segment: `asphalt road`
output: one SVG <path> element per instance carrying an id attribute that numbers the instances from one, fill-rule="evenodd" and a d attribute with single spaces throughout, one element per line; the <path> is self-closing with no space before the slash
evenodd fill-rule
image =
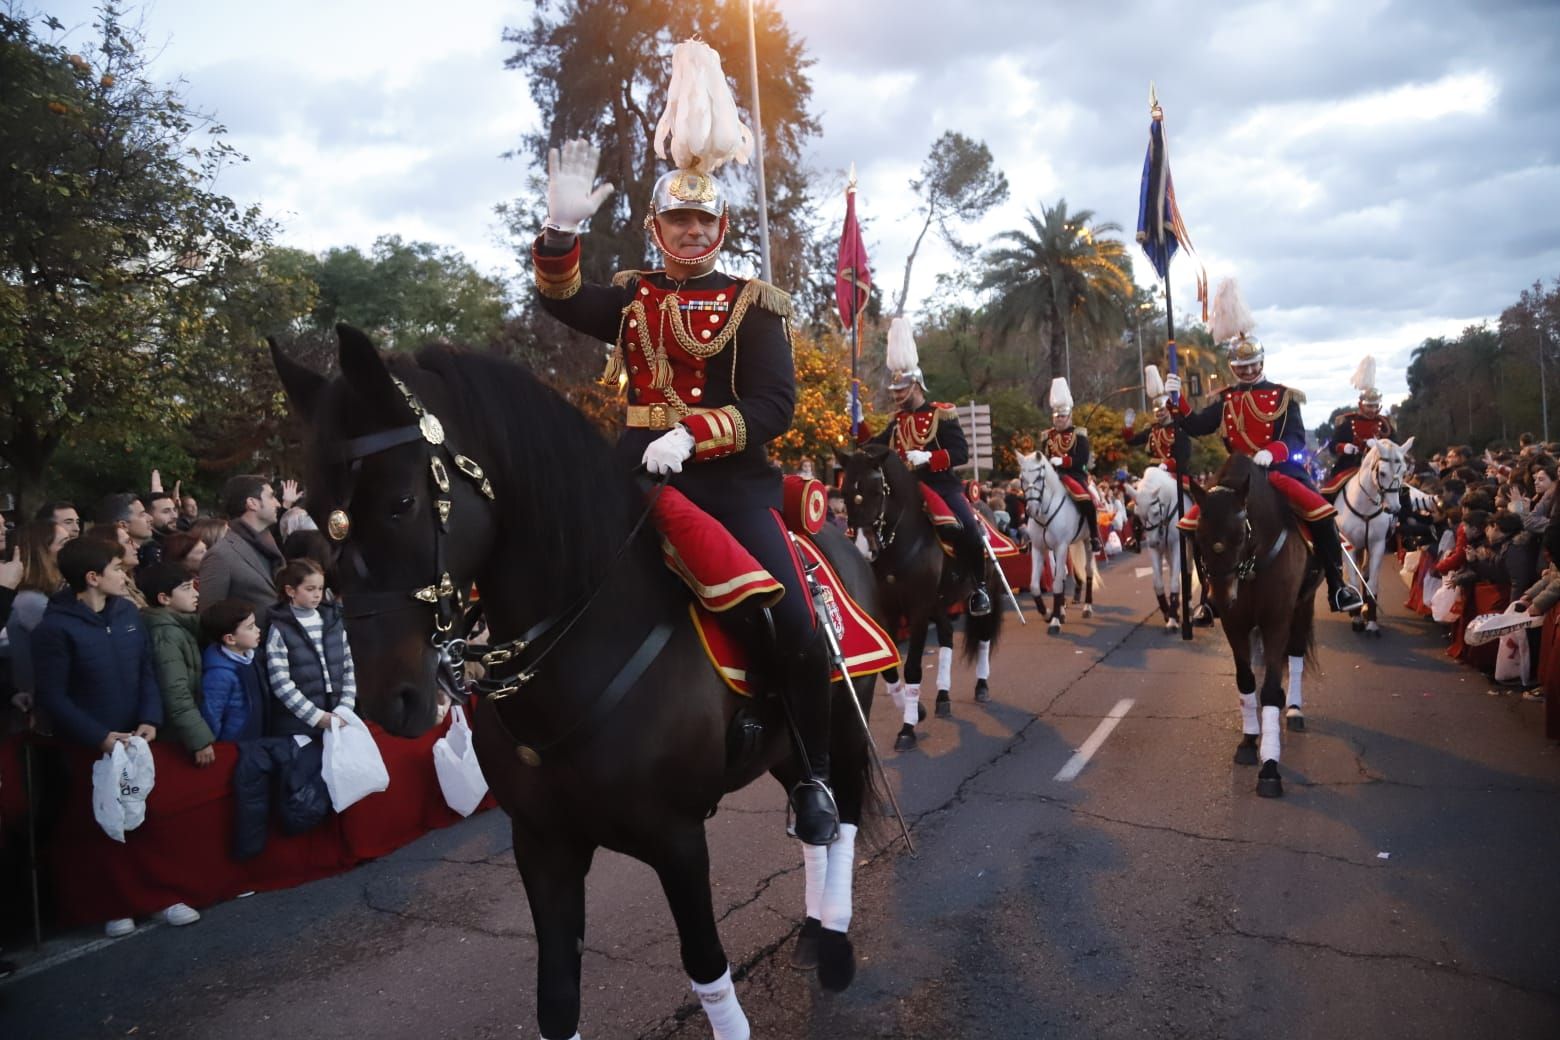
<path id="1" fill-rule="evenodd" d="M 1319 634 L 1322 673 L 1307 677 L 1308 732 L 1285 736 L 1283 800 L 1257 799 L 1254 770 L 1230 763 L 1238 732 L 1232 662 L 1216 631 L 1185 644 L 1150 619 L 1151 593 L 1131 557 L 1108 568 L 1098 614 L 1053 636 L 1011 623 L 994 658 L 991 703 L 972 704 L 970 672 L 955 665 L 955 718 L 925 722 L 918 750 L 886 757 L 920 851 L 911 859 L 888 826 L 860 846 L 853 934 L 861 966 L 852 989 L 833 996 L 787 964 L 803 901 L 799 851 L 783 834 L 783 797 L 769 781 L 730 797 L 709 825 L 718 916 L 755 1037 L 1502 1037 L 1560 1037 L 1560 827 L 1560 750 L 1542 737 L 1542 706 L 1489 695 L 1483 678 L 1446 660 L 1433 627 L 1396 609 L 1403 588 L 1389 575 L 1388 634 L 1369 642 L 1327 617 Z M 94 933 L 62 937 L 0 988 L 0 1037 L 436 1038 L 535 1037 L 531 929 L 503 815 L 491 811 L 339 878 L 212 907 L 191 928 L 150 927 L 110 944 Z M 590 876 L 582 1032 L 585 1039 L 709 1037 L 679 966 L 674 929 L 650 870 L 603 852 Z M 1110 714 L 1120 719 L 1074 781 L 1055 777 Z M 880 747 L 889 748 L 897 723 L 887 712 L 873 722 Z"/>

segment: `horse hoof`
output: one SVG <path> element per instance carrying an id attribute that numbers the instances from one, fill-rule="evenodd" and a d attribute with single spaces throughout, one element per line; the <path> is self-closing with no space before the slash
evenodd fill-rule
<path id="1" fill-rule="evenodd" d="M 1083 609 L 1082 616 L 1087 619 L 1093 616 L 1094 609 L 1092 604 L 1086 604 Z"/>
<path id="2" fill-rule="evenodd" d="M 1283 797 L 1283 790 L 1277 762 L 1270 760 L 1264 763 L 1258 778 L 1257 791 L 1258 797 L 1269 798 Z"/>
<path id="3" fill-rule="evenodd" d="M 853 947 L 846 933 L 821 928 L 817 950 L 817 974 L 820 985 L 825 991 L 840 992 L 848 988 L 854 977 L 856 969 Z"/>
<path id="4" fill-rule="evenodd" d="M 1287 714 L 1285 720 L 1288 731 L 1303 732 L 1306 728 L 1304 716 L 1297 711 L 1292 714 Z"/>
<path id="5" fill-rule="evenodd" d="M 821 922 L 815 918 L 808 917 L 805 921 L 793 949 L 790 961 L 791 968 L 811 971 L 819 966 L 819 938 L 821 930 Z"/>
<path id="6" fill-rule="evenodd" d="M 950 718 L 952 714 L 948 691 L 943 691 L 939 690 L 937 696 L 935 707 L 935 715 L 940 718 Z"/>
<path id="7" fill-rule="evenodd" d="M 1364 631 L 1366 627 L 1365 621 L 1359 617 L 1355 617 L 1351 623 L 1351 628 L 1356 634 Z"/>
<path id="8" fill-rule="evenodd" d="M 1048 633 L 1054 635 L 1060 632 L 1062 624 L 1059 620 L 1053 619 L 1048 623 Z"/>
<path id="9" fill-rule="evenodd" d="M 1164 625 L 1164 630 L 1167 632 L 1173 632 L 1177 630 L 1179 626 L 1176 620 L 1172 618 L 1166 618 Z"/>
<path id="10" fill-rule="evenodd" d="M 905 751 L 914 749 L 917 744 L 917 737 L 913 727 L 908 724 L 903 724 L 899 733 L 894 740 L 894 751 Z"/>
<path id="11" fill-rule="evenodd" d="M 1246 738 L 1238 745 L 1234 755 L 1234 763 L 1238 765 L 1250 766 L 1259 765 L 1258 751 L 1255 738 L 1249 738 L 1249 743 Z"/>
<path id="12" fill-rule="evenodd" d="M 974 697 L 975 701 L 979 703 L 985 703 L 990 701 L 990 695 L 988 682 L 984 679 L 978 679 L 975 686 Z"/>
<path id="13" fill-rule="evenodd" d="M 1383 634 L 1383 630 L 1378 626 L 1373 627 L 1368 627 L 1367 631 L 1373 636 L 1378 639 L 1382 638 Z"/>

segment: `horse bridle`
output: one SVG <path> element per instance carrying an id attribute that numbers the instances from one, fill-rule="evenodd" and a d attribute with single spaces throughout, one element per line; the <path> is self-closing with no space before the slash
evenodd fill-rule
<path id="1" fill-rule="evenodd" d="M 1234 568 L 1234 574 L 1238 581 L 1250 581 L 1257 572 L 1268 566 L 1276 559 L 1286 543 L 1289 532 L 1287 526 L 1283 527 L 1267 552 L 1260 555 L 1247 508 L 1242 507 L 1236 515 L 1243 528 L 1243 551 Z M 1209 494 L 1222 493 L 1234 493 L 1234 489 L 1223 485 L 1219 485 L 1209 490 Z M 1208 566 L 1210 577 L 1214 577 L 1211 562 Z M 1249 555 L 1245 553 L 1244 547 L 1250 547 Z"/>
<path id="2" fill-rule="evenodd" d="M 888 504 L 892 496 L 892 491 L 883 467 L 879 464 L 873 468 L 882 490 L 882 503 L 877 515 L 870 524 L 877 541 L 877 549 L 879 556 L 893 544 L 898 531 L 898 517 L 891 526 L 887 519 Z M 855 496 L 856 504 L 861 504 L 862 498 L 859 488 Z"/>
<path id="3" fill-rule="evenodd" d="M 327 520 L 327 534 L 338 543 L 346 541 L 351 531 L 350 505 L 356 479 L 363 460 L 393 448 L 418 441 L 423 443 L 437 517 L 434 530 L 435 583 L 405 592 L 363 592 L 348 597 L 349 617 L 367 617 L 431 604 L 436 612 L 430 644 L 439 656 L 438 675 L 440 683 L 456 700 L 465 701 L 461 672 L 469 654 L 467 638 L 480 616 L 480 604 L 463 611 L 459 593 L 447 569 L 446 541 L 453 504 L 449 465 L 467 478 L 489 502 L 496 501 L 495 493 L 480 464 L 453 448 L 441 422 L 398 377 L 390 377 L 417 421 L 413 424 L 354 438 L 337 447 L 334 461 L 347 463 L 350 475 L 343 508 L 332 511 Z M 528 666 L 509 678 L 472 680 L 470 686 L 497 702 L 515 693 L 534 678 L 542 662 L 587 611 L 607 583 L 605 572 L 601 583 L 581 595 L 570 606 L 539 621 L 518 638 L 489 646 L 476 660 L 487 670 L 515 662 L 539 639 L 557 629 L 556 634 Z M 635 540 L 666 483 L 660 481 L 648 497 L 643 511 L 610 563 L 615 564 Z M 664 645 L 665 638 L 658 627 L 644 645 Z M 638 653 L 629 663 L 640 670 L 649 663 Z M 375 609 L 359 610 L 365 600 L 373 603 L 386 600 L 386 605 Z M 367 575 L 359 558 L 359 576 Z"/>
<path id="4" fill-rule="evenodd" d="M 1043 520 L 1037 518 L 1034 511 L 1029 512 L 1030 518 L 1035 520 L 1038 525 L 1042 530 L 1047 529 L 1059 514 L 1068 497 L 1064 488 L 1062 494 L 1058 495 L 1055 507 L 1048 511 Z M 1044 510 L 1045 501 L 1044 494 L 1046 489 L 1043 485 L 1039 486 L 1026 483 L 1025 490 L 1026 505 L 1032 503 Z"/>

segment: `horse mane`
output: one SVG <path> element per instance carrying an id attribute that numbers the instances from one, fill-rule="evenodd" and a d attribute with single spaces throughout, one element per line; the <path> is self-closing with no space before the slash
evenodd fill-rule
<path id="1" fill-rule="evenodd" d="M 1231 454 L 1220 470 L 1208 499 L 1209 505 L 1215 507 L 1225 496 L 1212 494 L 1221 489 L 1236 490 L 1245 485 L 1245 506 L 1255 525 L 1263 521 L 1271 522 L 1276 518 L 1279 525 L 1289 525 L 1292 520 L 1292 512 L 1284 505 L 1279 495 L 1268 482 L 1266 470 L 1257 466 L 1247 455 Z M 1207 516 L 1210 510 L 1205 507 L 1203 515 Z"/>
<path id="2" fill-rule="evenodd" d="M 580 410 L 524 366 L 505 357 L 445 343 L 429 343 L 412 355 L 390 354 L 385 359 L 392 371 L 420 370 L 440 378 L 458 409 L 440 417 L 457 435 L 455 445 L 482 465 L 494 488 L 501 526 L 512 537 L 523 538 L 535 551 L 528 554 L 529 581 L 545 589 L 566 590 L 600 577 L 611 563 L 639 512 L 641 495 L 604 436 Z"/>

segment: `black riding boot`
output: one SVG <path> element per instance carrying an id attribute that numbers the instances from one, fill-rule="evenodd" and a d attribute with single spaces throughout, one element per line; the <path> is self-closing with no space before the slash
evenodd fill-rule
<path id="1" fill-rule="evenodd" d="M 788 829 L 805 844 L 830 845 L 839 837 L 838 810 L 829 784 L 830 698 L 830 667 L 821 635 L 805 650 L 786 654 L 783 659 L 781 692 L 795 730 L 793 737 L 799 741 L 799 755 L 808 776 L 792 788 L 789 799 L 794 821 Z"/>
<path id="2" fill-rule="evenodd" d="M 1344 582 L 1342 548 L 1335 522 L 1330 516 L 1309 522 L 1313 544 L 1324 569 L 1330 609 L 1334 612 L 1353 613 L 1363 609 L 1364 602 L 1359 592 Z"/>
<path id="3" fill-rule="evenodd" d="M 1098 513 L 1091 502 L 1079 502 L 1077 504 L 1090 533 L 1090 551 L 1097 556 L 1101 550 L 1101 543 L 1098 528 Z"/>
<path id="4" fill-rule="evenodd" d="M 986 560 L 983 531 L 963 531 L 959 554 L 961 566 L 973 576 L 973 587 L 967 601 L 967 613 L 973 617 L 980 617 L 990 614 L 993 604 L 985 582 Z"/>

